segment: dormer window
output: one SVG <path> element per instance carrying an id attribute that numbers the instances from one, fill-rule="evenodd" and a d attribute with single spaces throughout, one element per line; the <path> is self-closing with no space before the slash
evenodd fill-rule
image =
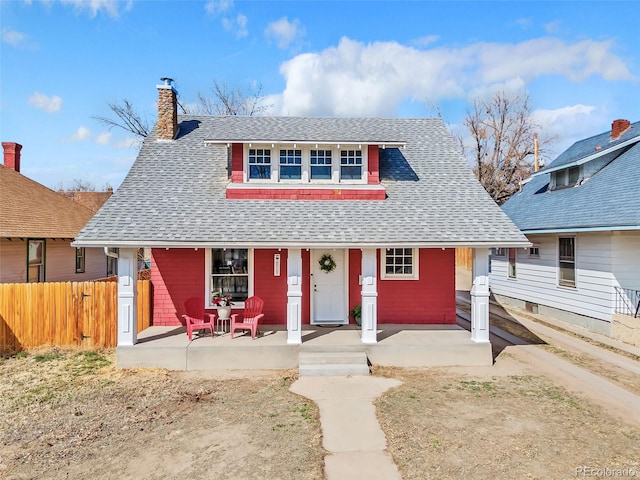
<path id="1" fill-rule="evenodd" d="M 249 179 L 271 179 L 271 151 L 268 149 L 249 149 L 249 155 L 248 159 L 249 169 Z"/>
<path id="2" fill-rule="evenodd" d="M 554 172 L 553 173 L 554 185 L 554 189 L 566 188 L 575 186 L 579 182 L 580 178 L 580 166 L 576 166 Z"/>
<path id="3" fill-rule="evenodd" d="M 310 162 L 311 164 L 311 180 L 331 180 L 332 176 L 332 150 L 311 150 Z"/>
<path id="4" fill-rule="evenodd" d="M 319 184 L 328 183 L 367 184 L 367 153 L 366 149 L 337 145 L 332 148 L 319 149 L 314 145 L 284 145 L 280 148 L 275 145 L 258 145 L 245 146 L 245 182 L 252 183 L 275 183 L 279 184 L 312 183 Z M 340 162 L 334 162 L 332 158 L 337 158 Z"/>
<path id="5" fill-rule="evenodd" d="M 343 150 L 340 152 L 341 158 L 340 176 L 342 180 L 346 179 L 353 180 L 362 178 L 362 152 L 359 150 Z"/>
<path id="6" fill-rule="evenodd" d="M 302 150 L 280 150 L 280 179 L 285 180 L 300 180 L 302 177 Z"/>

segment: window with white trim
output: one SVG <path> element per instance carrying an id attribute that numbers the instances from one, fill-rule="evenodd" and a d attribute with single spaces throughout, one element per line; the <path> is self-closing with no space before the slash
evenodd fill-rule
<path id="1" fill-rule="evenodd" d="M 76 248 L 75 263 L 75 273 L 85 273 L 85 248 L 83 247 L 78 247 Z"/>
<path id="2" fill-rule="evenodd" d="M 207 270 L 209 274 L 208 284 L 209 286 L 208 291 L 211 297 L 229 294 L 232 296 L 232 301 L 235 305 L 247 299 L 249 295 L 249 265 L 250 257 L 248 249 L 242 249 L 229 248 L 225 249 L 210 249 L 209 262 Z M 210 305 L 212 298 L 209 298 L 207 304 Z"/>
<path id="3" fill-rule="evenodd" d="M 507 253 L 507 249 L 505 248 L 492 248 L 492 256 L 497 257 L 506 257 Z"/>
<path id="4" fill-rule="evenodd" d="M 311 180 L 331 180 L 332 176 L 332 150 L 311 150 L 310 155 L 310 170 L 311 172 L 310 176 Z"/>
<path id="5" fill-rule="evenodd" d="M 553 187 L 557 189 L 571 187 L 575 186 L 579 182 L 580 178 L 580 166 L 575 166 L 560 170 L 552 173 L 552 177 Z"/>
<path id="6" fill-rule="evenodd" d="M 248 166 L 249 164 L 249 179 L 271 179 L 271 150 L 267 149 L 249 149 Z"/>
<path id="7" fill-rule="evenodd" d="M 558 277 L 559 285 L 571 287 L 575 287 L 576 283 L 575 258 L 575 253 L 576 241 L 575 237 L 559 237 L 558 250 L 558 269 L 559 267 Z"/>
<path id="8" fill-rule="evenodd" d="M 361 179 L 362 177 L 362 150 L 340 150 L 340 179 L 348 180 Z"/>
<path id="9" fill-rule="evenodd" d="M 280 149 L 280 170 L 279 177 L 283 180 L 300 180 L 302 177 L 302 151 L 298 149 L 288 149 L 290 150 Z"/>
<path id="10" fill-rule="evenodd" d="M 538 245 L 534 245 L 530 247 L 529 248 L 529 257 L 532 258 L 539 258 L 540 254 L 539 251 L 539 247 Z"/>
<path id="11" fill-rule="evenodd" d="M 27 262 L 28 266 L 27 273 L 27 282 L 45 282 L 45 239 L 28 239 L 28 245 Z"/>
<path id="12" fill-rule="evenodd" d="M 246 144 L 244 152 L 245 156 L 244 174 L 247 182 L 254 183 L 264 183 L 303 184 L 307 183 L 322 184 L 366 184 L 368 180 L 367 173 L 368 152 L 365 145 L 344 146 L 320 145 L 300 145 L 294 143 L 290 145 L 262 144 Z"/>
<path id="13" fill-rule="evenodd" d="M 394 248 L 381 249 L 381 279 L 389 279 L 416 280 L 419 278 L 418 249 L 410 248 Z"/>
<path id="14" fill-rule="evenodd" d="M 511 278 L 516 278 L 516 267 L 517 253 L 515 248 L 509 248 L 508 251 L 508 277 Z"/>

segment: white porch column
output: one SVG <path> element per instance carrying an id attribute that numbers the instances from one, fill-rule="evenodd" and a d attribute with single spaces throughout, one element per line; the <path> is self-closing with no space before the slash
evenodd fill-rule
<path id="1" fill-rule="evenodd" d="M 376 248 L 362 249 L 362 264 L 361 268 L 362 288 L 361 293 L 362 297 L 361 310 L 361 342 L 367 344 L 373 344 L 377 343 L 377 270 Z"/>
<path id="2" fill-rule="evenodd" d="M 287 308 L 287 344 L 301 344 L 301 324 L 302 302 L 302 253 L 301 249 L 289 249 L 287 261 L 287 283 L 288 287 L 287 294 L 288 299 Z"/>
<path id="3" fill-rule="evenodd" d="M 118 320 L 117 345 L 131 346 L 137 342 L 137 249 L 121 249 L 119 250 L 118 263 Z"/>
<path id="4" fill-rule="evenodd" d="M 471 299 L 471 339 L 476 342 L 489 342 L 489 299 L 490 295 L 489 284 L 489 253 L 487 248 L 473 248 L 472 271 L 472 277 L 473 285 L 470 293 Z"/>

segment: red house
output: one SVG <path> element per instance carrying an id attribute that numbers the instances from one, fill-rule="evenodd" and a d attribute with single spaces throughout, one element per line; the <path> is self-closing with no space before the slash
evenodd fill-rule
<path id="1" fill-rule="evenodd" d="M 196 295 L 204 299 L 206 308 L 213 312 L 212 296 L 220 292 L 232 295 L 235 310 L 242 310 L 244 299 L 255 294 L 265 300 L 265 324 L 287 326 L 287 344 L 301 344 L 303 325 L 347 324 L 352 307 L 362 306 L 361 342 L 376 344 L 378 327 L 383 324 L 455 324 L 455 247 L 475 248 L 472 341 L 488 343 L 488 247 L 524 247 L 530 244 L 476 180 L 447 128 L 439 118 L 316 118 L 177 115 L 176 94 L 170 80 L 159 86 L 158 122 L 120 188 L 79 234 L 75 245 L 119 248 L 120 301 L 119 347 L 136 344 L 134 263 L 136 248 L 152 248 L 153 325 L 181 326 L 185 300 Z"/>

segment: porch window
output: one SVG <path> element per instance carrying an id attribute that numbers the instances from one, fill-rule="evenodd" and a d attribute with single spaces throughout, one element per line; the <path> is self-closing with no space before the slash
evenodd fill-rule
<path id="1" fill-rule="evenodd" d="M 45 282 L 45 265 L 44 261 L 45 255 L 45 239 L 28 239 L 28 257 L 27 261 L 28 265 L 27 274 L 27 282 Z"/>
<path id="2" fill-rule="evenodd" d="M 332 154 L 331 150 L 311 150 L 310 155 L 311 180 L 330 180 L 332 177 L 331 173 L 332 167 Z"/>
<path id="3" fill-rule="evenodd" d="M 340 176 L 341 180 L 360 180 L 362 177 L 362 150 L 343 150 L 339 153 L 341 154 L 340 163 Z"/>
<path id="4" fill-rule="evenodd" d="M 495 257 L 506 257 L 506 248 L 493 248 L 492 251 L 492 256 Z"/>
<path id="5" fill-rule="evenodd" d="M 109 248 L 109 253 L 111 253 L 107 255 L 107 260 L 106 273 L 107 277 L 115 276 L 118 275 L 118 260 L 119 248 Z"/>
<path id="6" fill-rule="evenodd" d="M 249 179 L 271 179 L 271 150 L 267 149 L 249 149 Z"/>
<path id="7" fill-rule="evenodd" d="M 508 261 L 509 259 L 508 274 L 509 278 L 516 278 L 516 249 L 514 248 L 509 248 L 508 251 Z"/>
<path id="8" fill-rule="evenodd" d="M 295 150 L 286 150 L 282 149 L 280 152 L 280 180 L 300 180 L 302 177 L 302 151 L 297 149 Z"/>
<path id="9" fill-rule="evenodd" d="M 212 297 L 222 294 L 230 294 L 234 303 L 242 302 L 248 298 L 249 294 L 249 249 L 211 249 L 210 278 L 210 285 L 209 292 Z"/>
<path id="10" fill-rule="evenodd" d="M 387 248 L 381 250 L 381 279 L 417 280 L 419 278 L 418 273 L 418 249 L 408 248 Z"/>
<path id="11" fill-rule="evenodd" d="M 539 258 L 540 256 L 539 247 L 538 245 L 534 245 L 529 248 L 529 257 L 532 258 Z"/>
<path id="12" fill-rule="evenodd" d="M 76 248 L 75 265 L 75 273 L 85 273 L 85 248 L 83 247 L 78 247 L 80 248 Z"/>
<path id="13" fill-rule="evenodd" d="M 559 240 L 558 256 L 559 274 L 559 285 L 564 286 L 575 287 L 576 274 L 575 271 L 575 237 L 560 237 Z"/>

